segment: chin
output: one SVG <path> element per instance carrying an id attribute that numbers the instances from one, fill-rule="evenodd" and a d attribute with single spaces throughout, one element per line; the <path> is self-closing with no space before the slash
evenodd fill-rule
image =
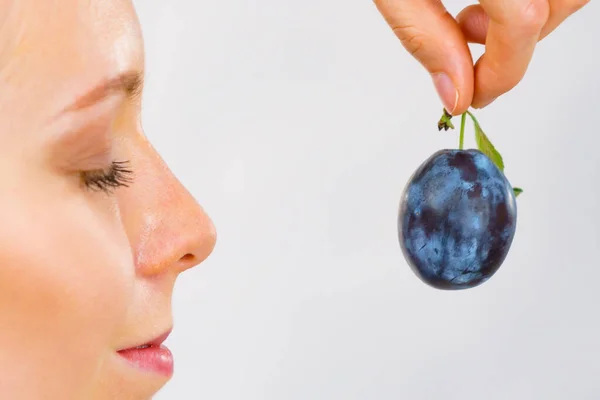
<path id="1" fill-rule="evenodd" d="M 109 358 L 99 373 L 93 393 L 89 400 L 150 400 L 161 389 L 168 383 L 171 378 L 172 374 L 166 375 L 144 370 L 132 364 L 116 353 Z"/>

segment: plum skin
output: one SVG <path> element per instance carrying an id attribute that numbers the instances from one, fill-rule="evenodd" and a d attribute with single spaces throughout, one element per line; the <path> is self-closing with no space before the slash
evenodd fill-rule
<path id="1" fill-rule="evenodd" d="M 509 251 L 516 231 L 517 213 L 516 199 L 511 185 L 503 173 L 485 154 L 478 150 L 461 150 L 447 149 L 438 151 L 424 161 L 411 177 L 404 190 L 400 204 L 398 220 L 398 237 L 404 255 L 413 272 L 425 283 L 435 288 L 446 290 L 468 289 L 482 284 L 494 275 L 503 263 Z"/>

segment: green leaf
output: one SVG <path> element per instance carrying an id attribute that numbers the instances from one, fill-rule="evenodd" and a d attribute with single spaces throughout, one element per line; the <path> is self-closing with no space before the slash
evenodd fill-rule
<path id="1" fill-rule="evenodd" d="M 438 123 L 438 129 L 440 132 L 443 128 L 446 132 L 449 129 L 455 129 L 455 128 L 451 121 L 452 117 L 452 115 L 448 113 L 446 109 L 444 108 L 442 117 L 440 119 Z"/>
<path id="2" fill-rule="evenodd" d="M 518 197 L 523 191 L 523 189 L 517 187 L 513 188 L 513 189 L 515 197 Z"/>
<path id="3" fill-rule="evenodd" d="M 502 171 L 504 171 L 504 164 L 503 159 L 501 155 L 496 149 L 490 140 L 484 132 L 476 118 L 469 112 L 474 124 L 475 132 L 475 137 L 478 149 L 492 160 L 497 167 Z"/>

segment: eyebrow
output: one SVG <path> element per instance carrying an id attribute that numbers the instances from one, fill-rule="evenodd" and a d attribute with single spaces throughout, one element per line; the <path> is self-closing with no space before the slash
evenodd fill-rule
<path id="1" fill-rule="evenodd" d="M 140 96 L 143 85 L 143 73 L 140 71 L 127 71 L 116 76 L 105 80 L 91 89 L 85 94 L 79 97 L 63 111 L 68 112 L 74 111 L 88 107 L 114 94 L 124 93 L 129 100 L 137 100 Z"/>

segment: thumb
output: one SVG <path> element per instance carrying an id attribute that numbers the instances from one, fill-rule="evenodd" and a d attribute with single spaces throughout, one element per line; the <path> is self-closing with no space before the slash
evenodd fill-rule
<path id="1" fill-rule="evenodd" d="M 418 61 L 422 64 L 431 75 L 435 87 L 447 111 L 456 116 L 466 111 L 472 102 L 474 87 L 474 75 L 473 62 L 467 43 L 459 26 L 455 20 L 446 10 L 439 0 L 374 0 L 376 6 L 408 52 Z"/>

